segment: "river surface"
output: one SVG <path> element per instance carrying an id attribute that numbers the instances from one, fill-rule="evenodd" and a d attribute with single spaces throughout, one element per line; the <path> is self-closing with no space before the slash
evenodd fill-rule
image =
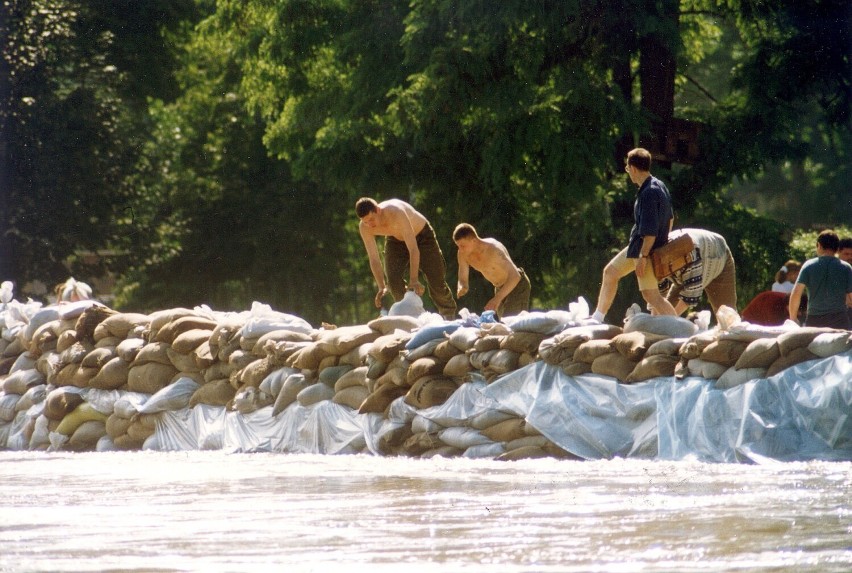
<path id="1" fill-rule="evenodd" d="M 87 571 L 250 571 L 489 572 L 791 571 L 800 572 L 847 572 L 852 570 L 852 462 L 820 462 L 753 465 L 624 460 L 581 462 L 550 459 L 509 462 L 457 459 L 417 459 L 347 456 L 190 452 L 81 453 L 0 452 L 0 572 Z"/>

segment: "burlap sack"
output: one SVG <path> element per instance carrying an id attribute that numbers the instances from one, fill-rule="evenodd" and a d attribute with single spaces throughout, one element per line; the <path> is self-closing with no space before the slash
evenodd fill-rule
<path id="1" fill-rule="evenodd" d="M 356 325 L 340 327 L 332 330 L 322 331 L 317 342 L 321 350 L 327 353 L 340 356 L 357 347 L 363 344 L 375 341 L 381 334 L 367 325 Z"/>
<path id="2" fill-rule="evenodd" d="M 559 366 L 564 373 L 569 376 L 578 376 L 590 373 L 592 372 L 592 364 L 586 362 L 574 361 L 569 359 L 559 365 Z"/>
<path id="3" fill-rule="evenodd" d="M 421 409 L 443 404 L 454 393 L 457 388 L 457 384 L 450 379 L 442 376 L 425 376 L 416 380 L 405 396 L 405 402 L 410 405 L 416 408 Z"/>
<path id="4" fill-rule="evenodd" d="M 236 391 L 230 384 L 228 379 L 219 379 L 201 385 L 193 394 L 189 402 L 189 407 L 191 408 L 199 404 L 203 404 L 213 406 L 226 406 L 228 402 L 234 398 Z"/>
<path id="5" fill-rule="evenodd" d="M 354 369 L 365 365 L 372 343 L 365 343 L 354 348 L 339 358 L 339 364 L 352 366 Z"/>
<path id="6" fill-rule="evenodd" d="M 446 363 L 452 358 L 462 353 L 461 351 L 450 343 L 449 340 L 444 340 L 436 346 L 433 355 L 441 361 Z"/>
<path id="7" fill-rule="evenodd" d="M 412 334 L 403 332 L 393 333 L 381 336 L 372 343 L 369 354 L 376 359 L 388 363 L 394 359 L 405 348 L 405 344 L 410 340 Z"/>
<path id="8" fill-rule="evenodd" d="M 450 358 L 444 367 L 443 371 L 443 375 L 452 378 L 463 378 L 474 369 L 473 368 L 467 354 L 462 353 Z"/>
<path id="9" fill-rule="evenodd" d="M 129 391 L 153 394 L 168 385 L 172 379 L 178 372 L 171 363 L 167 364 L 162 364 L 158 362 L 148 362 L 141 365 L 131 366 L 128 372 L 127 381 L 127 386 Z"/>
<path id="10" fill-rule="evenodd" d="M 236 350 L 229 355 L 228 363 L 232 368 L 234 370 L 239 371 L 246 367 L 253 362 L 259 359 L 249 352 L 250 351 Z"/>
<path id="11" fill-rule="evenodd" d="M 612 339 L 612 345 L 619 353 L 633 361 L 638 361 L 642 359 L 650 346 L 654 343 L 668 338 L 666 336 L 639 331 L 621 333 Z"/>
<path id="12" fill-rule="evenodd" d="M 74 431 L 64 448 L 73 451 L 93 451 L 99 439 L 104 436 L 107 435 L 104 422 L 95 420 L 91 420 L 83 423 Z"/>
<path id="13" fill-rule="evenodd" d="M 22 395 L 30 388 L 36 386 L 46 384 L 46 377 L 40 372 L 34 368 L 24 370 L 20 370 L 9 375 L 2 383 L 2 389 L 7 394 L 13 394 Z"/>
<path id="14" fill-rule="evenodd" d="M 780 349 L 776 338 L 759 338 L 749 343 L 735 364 L 735 368 L 739 370 L 757 368 L 766 369 L 776 360 L 780 357 Z"/>
<path id="15" fill-rule="evenodd" d="M 537 354 L 540 343 L 548 336 L 543 334 L 538 333 L 513 331 L 501 339 L 500 346 L 501 349 L 511 350 L 520 354 L 526 352 L 532 354 Z"/>
<path id="16" fill-rule="evenodd" d="M 153 337 L 153 341 L 172 344 L 177 336 L 187 331 L 197 329 L 210 331 L 212 337 L 212 332 L 216 329 L 217 323 L 213 320 L 197 316 L 190 315 L 183 316 L 165 324 L 162 328 L 159 329 Z"/>
<path id="17" fill-rule="evenodd" d="M 370 413 L 375 413 L 382 414 L 394 400 L 406 394 L 407 389 L 392 383 L 384 384 L 379 386 L 364 399 L 358 409 L 359 414 Z"/>
<path id="18" fill-rule="evenodd" d="M 131 422 L 131 419 L 119 416 L 113 412 L 106 420 L 105 427 L 106 432 L 109 437 L 114 440 L 119 436 L 125 434 Z"/>
<path id="19" fill-rule="evenodd" d="M 307 407 L 325 400 L 331 400 L 335 393 L 332 387 L 318 382 L 305 388 L 297 394 L 297 400 L 302 407 Z"/>
<path id="20" fill-rule="evenodd" d="M 84 422 L 95 420 L 96 421 L 105 422 L 108 416 L 100 412 L 87 402 L 81 402 L 75 409 L 64 416 L 56 429 L 57 432 L 70 437 Z"/>
<path id="21" fill-rule="evenodd" d="M 356 386 L 367 388 L 367 366 L 352 369 L 346 372 L 339 377 L 333 385 L 335 392 L 339 392 L 349 387 Z"/>
<path id="22" fill-rule="evenodd" d="M 290 342 L 305 343 L 314 341 L 310 335 L 292 330 L 284 329 L 279 329 L 264 334 L 257 339 L 250 350 L 255 356 L 264 357 L 267 353 L 265 349 L 268 341 L 279 342 Z"/>
<path id="23" fill-rule="evenodd" d="M 519 354 L 518 364 L 518 368 L 521 368 L 537 361 L 537 353 L 534 355 L 526 352 Z"/>
<path id="24" fill-rule="evenodd" d="M 150 321 L 148 315 L 137 313 L 117 313 L 107 317 L 98 325 L 106 328 L 110 335 L 122 339 L 126 338 L 130 330 L 138 325 L 147 325 Z"/>
<path id="25" fill-rule="evenodd" d="M 287 365 L 295 368 L 307 370 L 316 370 L 319 366 L 322 359 L 326 357 L 326 354 L 315 341 L 292 354 L 287 361 Z"/>
<path id="26" fill-rule="evenodd" d="M 122 340 L 116 337 L 108 336 L 100 339 L 96 339 L 95 348 L 111 347 L 115 348 Z"/>
<path id="27" fill-rule="evenodd" d="M 516 461 L 526 459 L 536 459 L 550 457 L 548 453 L 540 447 L 534 446 L 526 446 L 511 450 L 510 450 L 496 457 L 495 460 L 500 461 Z"/>
<path id="28" fill-rule="evenodd" d="M 402 453 L 400 449 L 407 439 L 413 435 L 410 424 L 406 424 L 394 428 L 382 434 L 379 439 L 378 450 L 384 455 L 392 455 L 398 453 Z"/>
<path id="29" fill-rule="evenodd" d="M 435 349 L 443 342 L 444 338 L 434 338 L 410 350 L 405 350 L 403 353 L 407 360 L 412 363 L 421 358 L 434 356 Z"/>
<path id="30" fill-rule="evenodd" d="M 468 420 L 469 426 L 475 429 L 482 430 L 508 420 L 518 419 L 516 415 L 511 413 L 505 412 L 498 410 L 488 409 L 474 416 Z"/>
<path id="31" fill-rule="evenodd" d="M 74 327 L 79 340 L 86 339 L 94 340 L 94 331 L 98 324 L 110 316 L 118 312 L 100 305 L 95 305 L 86 309 L 77 319 Z"/>
<path id="32" fill-rule="evenodd" d="M 473 346 L 480 336 L 481 330 L 475 327 L 460 327 L 450 334 L 448 340 L 452 345 L 462 352 L 464 352 L 473 348 Z"/>
<path id="33" fill-rule="evenodd" d="M 505 337 L 496 335 L 485 335 L 476 340 L 473 346 L 473 351 L 478 352 L 485 352 L 495 350 L 499 350 L 501 343 Z"/>
<path id="34" fill-rule="evenodd" d="M 674 375 L 675 368 L 680 360 L 679 357 L 663 354 L 648 355 L 646 354 L 624 381 L 627 383 L 634 383 L 643 381 L 658 377 L 670 377 Z"/>
<path id="35" fill-rule="evenodd" d="M 845 352 L 852 347 L 852 334 L 848 331 L 840 331 L 832 333 L 823 333 L 816 336 L 811 343 L 807 346 L 808 350 L 817 356 L 824 358 Z"/>
<path id="36" fill-rule="evenodd" d="M 661 355 L 679 356 L 681 347 L 689 339 L 683 338 L 669 338 L 655 342 L 650 346 L 644 356 L 663 354 Z"/>
<path id="37" fill-rule="evenodd" d="M 595 359 L 592 365 L 592 372 L 596 374 L 610 376 L 622 382 L 626 380 L 637 364 L 637 360 L 632 360 L 620 352 L 606 354 Z"/>
<path id="38" fill-rule="evenodd" d="M 716 340 L 703 349 L 699 357 L 705 361 L 714 362 L 729 367 L 734 366 L 748 345 L 747 342 L 731 340 Z"/>
<path id="39" fill-rule="evenodd" d="M 699 358 L 692 358 L 687 363 L 690 375 L 701 377 L 707 379 L 718 379 L 729 368 L 724 365 L 713 362 L 706 361 Z"/>
<path id="40" fill-rule="evenodd" d="M 613 346 L 611 340 L 601 339 L 590 340 L 579 345 L 574 352 L 571 360 L 579 362 L 593 363 L 596 358 L 617 351 Z"/>
<path id="41" fill-rule="evenodd" d="M 335 391 L 332 401 L 335 403 L 346 406 L 354 410 L 358 410 L 363 402 L 370 394 L 368 390 L 365 386 L 349 386 L 338 391 Z"/>
<path id="42" fill-rule="evenodd" d="M 434 433 L 422 432 L 418 432 L 410 436 L 402 445 L 402 451 L 407 455 L 413 457 L 419 456 L 430 450 L 435 449 L 444 445 Z"/>
<path id="43" fill-rule="evenodd" d="M 133 438 L 127 434 L 124 434 L 113 439 L 113 443 L 118 450 L 127 451 L 140 450 L 145 440 L 143 439 L 137 439 Z"/>
<path id="44" fill-rule="evenodd" d="M 565 362 L 570 362 L 576 349 L 583 342 L 579 342 L 574 345 L 561 345 L 557 337 L 551 337 L 543 340 L 539 345 L 538 354 L 544 362 L 554 365 L 558 365 Z"/>
<path id="45" fill-rule="evenodd" d="M 379 378 L 386 370 L 388 366 L 388 363 L 370 356 L 369 355 L 366 362 L 367 372 L 367 378 L 374 380 Z"/>
<path id="46" fill-rule="evenodd" d="M 512 418 L 498 423 L 482 430 L 481 433 L 493 441 L 500 442 L 509 442 L 517 439 L 526 437 L 525 428 L 526 424 L 525 420 L 521 418 Z"/>
<path id="47" fill-rule="evenodd" d="M 127 384 L 130 365 L 118 356 L 113 358 L 102 367 L 89 381 L 89 387 L 104 390 L 112 390 L 117 389 Z"/>
<path id="48" fill-rule="evenodd" d="M 271 363 L 268 358 L 263 358 L 252 361 L 240 371 L 239 378 L 240 383 L 243 385 L 257 388 L 266 376 L 278 368 L 278 366 Z"/>
<path id="49" fill-rule="evenodd" d="M 188 373 L 197 372 L 201 370 L 197 364 L 193 354 L 184 354 L 177 352 L 172 348 L 167 348 L 167 355 L 172 365 L 180 372 Z"/>
<path id="50" fill-rule="evenodd" d="M 159 310 L 148 314 L 149 320 L 149 327 L 153 334 L 157 332 L 167 324 L 185 316 L 197 316 L 196 312 L 190 309 L 181 307 Z"/>
<path id="51" fill-rule="evenodd" d="M 447 445 L 443 445 L 438 447 L 430 449 L 418 456 L 422 459 L 431 459 L 439 457 L 444 458 L 450 458 L 459 457 L 463 452 L 463 450 Z"/>
<path id="52" fill-rule="evenodd" d="M 193 351 L 192 356 L 195 363 L 199 370 L 203 370 L 211 366 L 218 359 L 212 353 L 209 341 L 207 341 L 202 343 Z"/>
<path id="53" fill-rule="evenodd" d="M 389 366 L 383 375 L 376 380 L 375 387 L 378 388 L 379 386 L 391 384 L 396 386 L 408 388 L 409 386 L 407 374 L 408 370 L 408 366 L 393 367 Z"/>
<path id="54" fill-rule="evenodd" d="M 80 341 L 77 334 L 75 330 L 67 330 L 60 333 L 57 339 L 57 343 L 56 350 L 61 353 Z"/>
<path id="55" fill-rule="evenodd" d="M 552 444 L 547 438 L 539 434 L 540 435 L 528 435 L 506 442 L 506 451 L 511 451 L 523 447 L 532 446 L 542 448 Z"/>
<path id="56" fill-rule="evenodd" d="M 240 340 L 242 339 L 238 336 L 221 345 L 215 345 L 212 341 L 212 335 L 210 343 L 211 347 L 211 353 L 216 350 L 215 355 L 217 359 L 223 362 L 227 362 L 230 360 L 230 356 L 235 352 L 241 351 Z"/>
<path id="57" fill-rule="evenodd" d="M 719 338 L 719 333 L 715 331 L 710 331 L 698 334 L 691 337 L 681 346 L 680 353 L 681 358 L 688 360 L 700 357 L 702 351 L 713 342 Z"/>
<path id="58" fill-rule="evenodd" d="M 81 388 L 85 388 L 89 387 L 91 379 L 100 371 L 100 369 L 91 367 L 92 368 L 83 367 L 80 365 L 75 365 L 77 367 L 70 381 L 70 385 Z"/>
<path id="59" fill-rule="evenodd" d="M 484 373 L 488 376 L 504 374 L 517 369 L 519 357 L 519 353 L 515 351 L 507 349 L 499 349 L 492 355 L 484 369 Z"/>
<path id="60" fill-rule="evenodd" d="M 767 372 L 766 368 L 750 368 L 738 369 L 735 367 L 731 367 L 722 374 L 715 383 L 714 386 L 717 389 L 727 389 L 739 386 L 749 381 L 765 377 Z"/>
<path id="61" fill-rule="evenodd" d="M 134 416 L 127 430 L 127 435 L 135 441 L 144 443 L 147 438 L 154 434 L 155 429 L 144 423 L 144 419 Z"/>
<path id="62" fill-rule="evenodd" d="M 777 337 L 778 344 L 781 357 L 785 357 L 797 349 L 802 348 L 806 348 L 818 335 L 826 333 L 835 333 L 840 331 L 828 328 L 810 327 L 802 327 L 782 334 Z"/>
<path id="63" fill-rule="evenodd" d="M 101 369 L 104 365 L 117 356 L 116 348 L 107 347 L 105 348 L 95 348 L 86 354 L 81 363 L 82 367 Z"/>
<path id="64" fill-rule="evenodd" d="M 434 356 L 419 358 L 411 364 L 406 375 L 407 385 L 413 385 L 415 381 L 426 376 L 442 374 L 444 369 L 445 364 Z"/>
<path id="65" fill-rule="evenodd" d="M 288 376 L 284 381 L 274 403 L 272 414 L 274 416 L 287 408 L 291 404 L 296 401 L 296 398 L 300 392 L 312 384 L 312 382 L 308 381 L 302 373 L 295 373 Z"/>
<path id="66" fill-rule="evenodd" d="M 397 330 L 405 331 L 409 333 L 420 326 L 419 320 L 413 317 L 402 315 L 396 316 L 385 316 L 374 319 L 368 322 L 367 326 L 383 335 L 391 334 Z"/>
<path id="67" fill-rule="evenodd" d="M 125 339 L 120 342 L 114 347 L 116 355 L 122 358 L 125 362 L 132 363 L 138 354 L 147 344 L 143 339 Z"/>
<path id="68" fill-rule="evenodd" d="M 169 343 L 155 342 L 147 344 L 140 349 L 130 366 L 140 366 L 144 364 L 154 362 L 165 365 L 172 365 L 171 361 L 168 356 Z"/>
<path id="69" fill-rule="evenodd" d="M 770 377 L 781 372 L 786 369 L 806 361 L 820 358 L 808 350 L 807 346 L 801 346 L 791 349 L 786 355 L 782 355 L 777 359 L 767 368 L 766 377 Z"/>
<path id="70" fill-rule="evenodd" d="M 234 369 L 229 363 L 216 362 L 203 371 L 203 375 L 205 383 L 211 382 L 211 381 L 224 378 L 229 378 Z"/>
<path id="71" fill-rule="evenodd" d="M 200 329 L 192 329 L 181 333 L 175 337 L 171 345 L 172 349 L 176 352 L 183 354 L 188 354 L 195 350 L 198 346 L 204 342 L 209 342 L 210 335 L 212 334 L 212 330 Z"/>

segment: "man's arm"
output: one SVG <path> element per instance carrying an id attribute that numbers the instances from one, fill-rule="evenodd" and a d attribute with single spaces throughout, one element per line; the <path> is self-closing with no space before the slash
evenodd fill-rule
<path id="1" fill-rule="evenodd" d="M 458 267 L 457 298 L 464 296 L 469 290 L 469 266 L 466 259 L 459 251 L 457 255 Z"/>
<path id="2" fill-rule="evenodd" d="M 637 259 L 636 268 L 636 275 L 641 278 L 648 269 L 648 265 L 649 259 L 647 258 L 650 253 L 656 238 L 654 235 L 643 236 L 643 242 L 640 250 L 639 259 Z"/>
<path id="3" fill-rule="evenodd" d="M 490 300 L 485 304 L 485 310 L 496 310 L 505 299 L 519 283 L 521 279 L 520 274 L 515 266 L 508 261 L 507 262 L 509 267 L 507 270 L 507 279 Z"/>
<path id="4" fill-rule="evenodd" d="M 375 237 L 362 222 L 359 225 L 359 232 L 367 252 L 371 271 L 378 286 L 378 291 L 374 301 L 377 308 L 381 306 L 381 300 L 387 293 L 384 277 L 384 269 L 379 255 Z"/>
<path id="5" fill-rule="evenodd" d="M 790 294 L 788 309 L 788 315 L 790 320 L 798 322 L 798 312 L 801 300 L 805 287 L 804 283 L 796 283 Z"/>

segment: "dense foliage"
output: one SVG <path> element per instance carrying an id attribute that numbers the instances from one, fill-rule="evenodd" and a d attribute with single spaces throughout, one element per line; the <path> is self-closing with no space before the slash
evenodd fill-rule
<path id="1" fill-rule="evenodd" d="M 687 164 L 663 160 L 653 170 L 673 191 L 680 225 L 709 228 L 725 235 L 737 258 L 740 298 L 744 301 L 770 284 L 776 267 L 789 256 L 790 224 L 839 224 L 852 218 L 852 199 L 848 198 L 850 123 L 850 12 L 840 0 L 760 2 L 722 0 L 489 2 L 301 0 L 138 3 L 128 13 L 110 3 L 63 0 L 4 1 L 2 18 L 4 81 L 2 95 L 3 225 L 0 258 L 4 275 L 18 280 L 61 280 L 69 256 L 81 250 L 109 249 L 118 283 L 116 304 L 139 309 L 206 303 L 219 308 L 243 308 L 256 299 L 314 321 L 354 322 L 371 316 L 372 282 L 351 209 L 358 196 L 403 197 L 425 213 L 436 229 L 455 283 L 455 250 L 448 236 L 461 220 L 502 241 L 532 279 L 535 306 L 563 306 L 581 294 L 594 303 L 604 262 L 623 245 L 631 222 L 634 190 L 623 174 L 623 153 L 633 145 L 657 143 L 676 117 L 700 126 L 699 155 Z M 460 304 L 477 311 L 490 294 L 480 279 Z M 638 297 L 632 281 L 624 281 L 614 314 Z M 802 202 L 793 220 L 784 213 L 784 196 Z"/>

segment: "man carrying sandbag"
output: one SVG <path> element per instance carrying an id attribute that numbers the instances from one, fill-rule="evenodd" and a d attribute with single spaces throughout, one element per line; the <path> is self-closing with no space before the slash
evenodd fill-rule
<path id="1" fill-rule="evenodd" d="M 651 267 L 649 257 L 652 250 L 666 244 L 673 221 L 673 212 L 670 194 L 665 184 L 650 173 L 651 159 L 650 151 L 637 147 L 627 154 L 625 169 L 633 183 L 639 186 L 634 207 L 634 224 L 631 231 L 628 246 L 617 254 L 606 266 L 604 270 L 596 310 L 591 317 L 601 323 L 613 302 L 617 291 L 619 280 L 634 270 L 641 293 L 644 299 L 657 314 L 675 315 L 675 308 L 658 292 L 658 283 Z"/>
<path id="2" fill-rule="evenodd" d="M 731 252 L 724 238 L 719 234 L 700 229 L 687 228 L 671 232 L 668 239 L 673 240 L 684 234 L 688 234 L 695 245 L 691 258 L 692 262 L 688 264 L 668 277 L 659 277 L 659 290 L 673 306 L 678 316 L 689 308 L 696 306 L 700 301 L 703 293 L 706 293 L 714 314 L 720 306 L 725 305 L 737 310 L 736 280 L 735 263 Z"/>
<path id="3" fill-rule="evenodd" d="M 359 232 L 368 254 L 371 270 L 379 288 L 374 301 L 377 308 L 381 308 L 383 298 L 388 292 L 388 286 L 395 301 L 402 300 L 406 290 L 404 275 L 407 268 L 409 277 L 408 289 L 421 296 L 426 288 L 418 281 L 421 268 L 426 278 L 429 294 L 442 317 L 448 320 L 454 319 L 456 314 L 456 303 L 446 282 L 446 264 L 433 229 L 425 217 L 406 202 L 396 199 L 391 199 L 378 203 L 372 198 L 363 197 L 356 202 L 355 211 L 360 220 Z M 386 236 L 383 268 L 376 242 L 376 236 Z M 387 286 L 385 282 L 385 272 L 387 276 Z"/>
<path id="4" fill-rule="evenodd" d="M 524 271 L 515 265 L 502 243 L 492 238 L 480 238 L 474 227 L 467 223 L 459 223 L 453 233 L 453 240 L 458 248 L 458 274 L 457 297 L 462 298 L 469 290 L 469 270 L 471 266 L 480 272 L 494 287 L 494 295 L 486 304 L 483 310 L 494 310 L 499 317 L 516 315 L 523 311 L 528 310 L 531 288 L 530 282 Z"/>

